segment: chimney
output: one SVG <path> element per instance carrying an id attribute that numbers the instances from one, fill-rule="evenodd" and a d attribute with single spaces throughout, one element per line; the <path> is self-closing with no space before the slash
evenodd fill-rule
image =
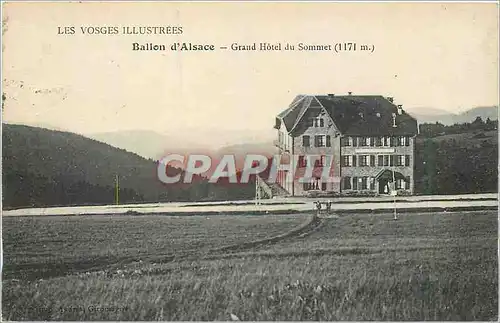
<path id="1" fill-rule="evenodd" d="M 402 115 L 403 112 L 402 105 L 398 105 L 397 108 L 398 114 L 401 115 Z"/>
<path id="2" fill-rule="evenodd" d="M 348 92 L 348 95 L 352 95 L 352 92 Z"/>
<path id="3" fill-rule="evenodd" d="M 387 98 L 389 102 L 393 103 L 394 102 L 394 98 L 393 97 L 389 97 Z"/>
<path id="4" fill-rule="evenodd" d="M 397 127 L 396 122 L 396 113 L 394 113 L 392 114 L 393 122 L 393 127 Z"/>

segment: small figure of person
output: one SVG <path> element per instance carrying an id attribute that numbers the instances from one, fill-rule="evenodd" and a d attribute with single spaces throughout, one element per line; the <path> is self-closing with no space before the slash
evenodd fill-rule
<path id="1" fill-rule="evenodd" d="M 318 216 L 321 212 L 321 207 L 322 209 L 321 203 L 320 201 L 316 201 L 315 204 L 316 204 L 317 212 Z"/>
<path id="2" fill-rule="evenodd" d="M 326 209 L 327 213 L 329 213 L 331 209 L 332 203 L 329 199 L 326 204 Z"/>

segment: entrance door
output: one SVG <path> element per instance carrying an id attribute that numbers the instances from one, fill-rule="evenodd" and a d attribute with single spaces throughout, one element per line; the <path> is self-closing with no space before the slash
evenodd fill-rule
<path id="1" fill-rule="evenodd" d="M 390 192 L 389 181 L 386 179 L 380 179 L 378 182 L 379 186 L 378 184 L 379 190 L 379 194 L 390 194 Z"/>

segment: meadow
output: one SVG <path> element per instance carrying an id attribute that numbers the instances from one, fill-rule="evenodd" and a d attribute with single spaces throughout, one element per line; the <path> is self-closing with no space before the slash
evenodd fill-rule
<path id="1" fill-rule="evenodd" d="M 496 320 L 498 308 L 497 211 L 471 212 L 421 213 L 401 214 L 396 222 L 390 214 L 352 214 L 329 218 L 313 219 L 309 214 L 244 216 L 194 216 L 186 217 L 152 216 L 3 217 L 4 254 L 2 312 L 5 320 L 293 320 Z"/>

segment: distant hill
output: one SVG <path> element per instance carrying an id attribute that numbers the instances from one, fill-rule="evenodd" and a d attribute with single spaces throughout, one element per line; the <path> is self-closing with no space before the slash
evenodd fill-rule
<path id="1" fill-rule="evenodd" d="M 433 123 L 438 122 L 444 125 L 449 125 L 465 123 L 474 121 L 478 116 L 485 120 L 488 118 L 491 120 L 498 120 L 498 106 L 488 106 L 484 107 L 476 107 L 458 114 L 449 113 L 443 110 L 431 108 L 411 108 L 407 110 L 411 115 L 415 117 L 420 124 L 425 123 Z"/>
<path id="2" fill-rule="evenodd" d="M 120 184 L 120 203 L 171 201 L 180 200 L 197 200 L 206 198 L 210 194 L 202 184 L 185 187 L 166 187 L 157 178 L 157 163 L 126 151 L 73 133 L 57 131 L 21 125 L 3 124 L 2 142 L 3 146 L 2 176 L 3 184 L 3 207 L 14 207 L 60 205 L 103 204 L 113 204 L 115 176 L 118 175 Z M 167 171 L 170 175 L 178 174 L 181 170 L 169 167 Z M 218 196 L 212 196 L 215 200 Z"/>
<path id="3" fill-rule="evenodd" d="M 498 120 L 498 106 L 488 106 L 484 107 L 477 107 L 466 111 L 460 114 L 455 118 L 454 123 L 462 123 L 475 121 L 476 117 L 481 117 L 484 122 L 489 118 L 491 120 Z"/>
<path id="4" fill-rule="evenodd" d="M 131 130 L 129 131 L 120 131 L 90 134 L 89 133 L 88 137 L 128 151 L 133 152 L 143 157 L 158 160 L 165 156 L 168 153 L 174 152 L 180 154 L 186 154 L 194 150 L 198 149 L 195 143 L 189 142 L 184 139 L 180 140 L 178 138 L 172 137 L 152 131 L 146 130 Z"/>
<path id="5" fill-rule="evenodd" d="M 245 146 L 248 143 L 253 146 L 257 143 L 267 141 L 272 142 L 275 132 L 272 128 L 262 131 L 254 133 L 244 129 L 238 130 L 216 129 L 195 129 L 186 127 L 182 133 L 173 132 L 166 134 L 148 130 L 137 130 L 117 131 L 101 133 L 90 133 L 85 136 L 137 154 L 146 158 L 159 159 L 169 153 L 188 154 L 193 153 L 200 154 L 208 154 L 212 156 L 218 154 L 219 147 L 237 147 L 243 142 Z M 187 139 L 187 137 L 197 139 Z"/>
<path id="6" fill-rule="evenodd" d="M 498 130 L 472 130 L 459 133 L 449 134 L 431 137 L 418 136 L 416 141 L 415 178 L 415 190 L 417 194 L 456 194 L 498 192 Z"/>

